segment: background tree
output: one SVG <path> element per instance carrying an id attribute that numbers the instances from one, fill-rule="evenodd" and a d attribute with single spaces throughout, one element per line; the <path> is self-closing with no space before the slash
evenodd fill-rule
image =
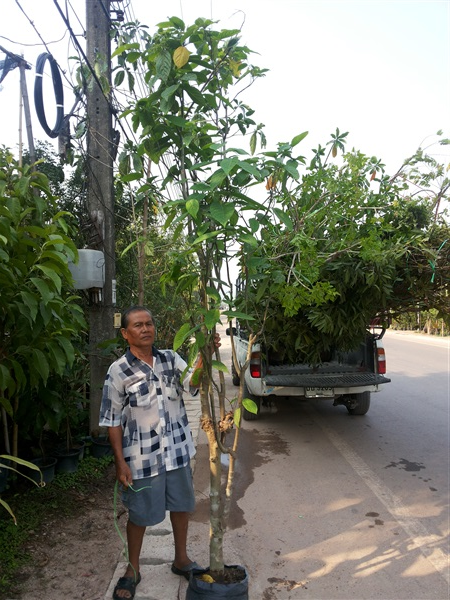
<path id="1" fill-rule="evenodd" d="M 0 295 L 0 402 L 2 410 L 6 450 L 17 457 L 19 422 L 17 418 L 19 410 L 19 399 L 33 399 L 30 390 L 37 390 L 41 384 L 45 384 L 53 373 L 63 375 L 68 365 L 72 366 L 75 356 L 75 344 L 85 325 L 82 311 L 70 289 L 72 279 L 67 262 L 76 260 L 77 251 L 69 235 L 64 213 L 58 211 L 45 175 L 28 167 L 20 168 L 8 150 L 0 153 L 0 287 L 2 291 Z M 6 412 L 13 420 L 13 441 L 10 449 L 6 417 Z"/>

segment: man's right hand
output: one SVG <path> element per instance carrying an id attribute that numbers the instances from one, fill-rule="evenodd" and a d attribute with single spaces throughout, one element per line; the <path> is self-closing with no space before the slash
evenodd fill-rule
<path id="1" fill-rule="evenodd" d="M 114 455 L 116 470 L 116 480 L 126 488 L 133 482 L 132 475 L 129 465 L 124 459 L 122 446 L 123 438 L 123 433 L 121 425 L 109 428 L 109 437 L 112 447 Z"/>
<path id="2" fill-rule="evenodd" d="M 116 460 L 116 478 L 118 482 L 122 484 L 127 489 L 133 482 L 132 474 L 129 467 L 125 461 L 120 461 L 119 464 Z"/>

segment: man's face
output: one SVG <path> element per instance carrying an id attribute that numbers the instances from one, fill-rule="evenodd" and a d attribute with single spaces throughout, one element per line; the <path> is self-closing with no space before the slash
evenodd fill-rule
<path id="1" fill-rule="evenodd" d="M 128 343 L 130 347 L 147 348 L 151 347 L 154 343 L 156 331 L 152 316 L 146 310 L 132 312 L 128 316 L 128 324 L 126 328 L 122 328 L 121 331 L 123 337 Z"/>

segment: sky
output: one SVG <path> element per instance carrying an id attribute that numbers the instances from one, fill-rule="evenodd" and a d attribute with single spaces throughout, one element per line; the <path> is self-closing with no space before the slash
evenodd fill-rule
<path id="1" fill-rule="evenodd" d="M 241 98 L 255 110 L 255 121 L 265 124 L 269 150 L 305 131 L 310 132 L 298 149 L 307 157 L 318 143 L 325 145 L 337 128 L 349 132 L 347 149 L 355 148 L 368 155 L 381 158 L 391 173 L 420 146 L 427 146 L 436 140 L 436 133 L 440 128 L 450 138 L 450 2 L 446 0 L 312 0 L 165 0 L 159 3 L 148 0 L 125 0 L 112 3 L 112 8 L 121 8 L 154 31 L 157 23 L 178 15 L 189 25 L 198 17 L 214 18 L 221 28 L 242 28 L 241 41 L 254 51 L 253 63 L 270 71 Z M 85 16 L 85 0 L 3 0 L 0 24 L 0 45 L 26 59 L 33 67 L 27 74 L 34 138 L 51 142 L 38 122 L 33 104 L 34 68 L 38 55 L 46 50 L 43 40 L 64 71 L 65 112 L 69 111 L 75 99 L 66 79 L 72 77 L 69 57 L 76 54 L 56 5 L 68 14 L 72 27 L 81 43 Z M 18 143 L 19 113 L 19 73 L 17 68 L 4 79 L 0 93 L 0 144 L 15 147 Z M 445 162 L 450 160 L 445 147 L 432 149 L 433 155 Z M 48 123 L 54 124 L 52 100 L 46 107 Z"/>

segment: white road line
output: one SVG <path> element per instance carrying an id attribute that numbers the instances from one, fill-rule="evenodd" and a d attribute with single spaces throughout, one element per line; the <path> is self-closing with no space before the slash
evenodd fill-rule
<path id="1" fill-rule="evenodd" d="M 360 456 L 334 431 L 326 423 L 315 409 L 314 419 L 331 442 L 344 458 L 383 504 L 410 538 L 414 544 L 450 586 L 450 574 L 449 557 L 437 545 L 443 541 L 439 536 L 429 533 L 419 520 L 412 515 L 399 499 L 370 468 Z"/>

